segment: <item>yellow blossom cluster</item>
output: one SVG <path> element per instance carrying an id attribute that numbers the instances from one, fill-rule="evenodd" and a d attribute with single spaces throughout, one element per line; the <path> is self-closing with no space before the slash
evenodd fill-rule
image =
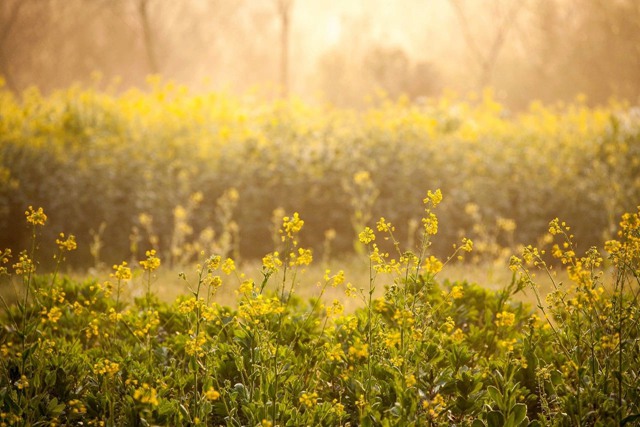
<path id="1" fill-rule="evenodd" d="M 267 298 L 260 294 L 254 298 L 243 301 L 239 306 L 238 311 L 238 318 L 255 323 L 260 323 L 262 317 L 270 315 L 283 313 L 285 308 L 278 298 Z"/>
<path id="2" fill-rule="evenodd" d="M 35 225 L 44 226 L 47 220 L 47 215 L 44 213 L 43 208 L 39 207 L 36 211 L 30 205 L 25 213 L 27 222 L 35 226 Z"/>
<path id="3" fill-rule="evenodd" d="M 503 311 L 496 314 L 496 318 L 495 322 L 496 326 L 501 327 L 509 327 L 513 325 L 515 320 L 515 313 L 510 312 L 506 311 Z"/>
<path id="4" fill-rule="evenodd" d="M 270 254 L 268 254 L 262 258 L 263 270 L 265 271 L 274 273 L 277 272 L 282 265 L 282 260 L 278 257 L 281 255 L 277 251 Z"/>
<path id="5" fill-rule="evenodd" d="M 103 375 L 108 377 L 112 377 L 119 372 L 120 368 L 119 363 L 114 362 L 107 359 L 102 359 L 97 362 L 94 366 L 94 372 L 98 375 Z"/>
<path id="6" fill-rule="evenodd" d="M 151 406 L 158 406 L 159 402 L 157 395 L 157 390 L 146 383 L 143 383 L 140 388 L 138 388 L 134 391 L 133 398 L 137 401 L 143 404 L 147 404 Z"/>
<path id="7" fill-rule="evenodd" d="M 127 265 L 129 264 L 125 261 L 124 261 L 119 265 L 113 265 L 113 268 L 114 272 L 110 275 L 113 277 L 119 280 L 126 281 L 131 279 L 132 278 L 132 274 L 131 270 Z"/>
<path id="8" fill-rule="evenodd" d="M 283 219 L 283 223 L 282 228 L 280 232 L 282 236 L 282 240 L 283 242 L 288 238 L 294 241 L 297 235 L 300 231 L 304 224 L 304 220 L 300 219 L 299 215 L 296 211 L 292 217 L 285 216 Z"/>
<path id="9" fill-rule="evenodd" d="M 341 361 L 344 357 L 344 352 L 341 344 L 337 343 L 333 344 L 325 343 L 324 348 L 326 356 L 330 361 Z"/>
<path id="10" fill-rule="evenodd" d="M 310 393 L 304 392 L 299 398 L 299 402 L 304 406 L 310 408 L 316 405 L 318 400 L 318 395 L 315 391 Z"/>
<path id="11" fill-rule="evenodd" d="M 145 337 L 151 333 L 160 323 L 159 314 L 157 310 L 149 310 L 142 313 L 141 316 L 136 319 L 136 328 L 133 333 L 138 337 L 141 338 Z"/>
<path id="12" fill-rule="evenodd" d="M 367 358 L 369 354 L 369 346 L 367 343 L 363 343 L 359 338 L 355 338 L 353 345 L 349 346 L 348 352 L 349 356 L 354 360 L 360 359 Z"/>
<path id="13" fill-rule="evenodd" d="M 191 356 L 202 357 L 205 355 L 204 344 L 208 341 L 204 331 L 200 331 L 197 335 L 193 335 L 193 331 L 190 331 L 190 337 L 185 346 L 185 353 Z"/>
<path id="14" fill-rule="evenodd" d="M 437 418 L 440 414 L 446 407 L 446 403 L 443 397 L 438 393 L 429 400 L 425 399 L 422 403 L 422 409 L 426 411 L 429 417 L 433 419 Z"/>
<path id="15" fill-rule="evenodd" d="M 82 415 L 86 414 L 87 410 L 86 406 L 84 404 L 81 400 L 77 399 L 72 399 L 67 404 L 72 414 L 81 415 Z"/>
<path id="16" fill-rule="evenodd" d="M 364 244 L 367 245 L 373 241 L 374 241 L 376 237 L 372 229 L 368 227 L 366 227 L 363 231 L 359 233 L 359 241 Z"/>
<path id="17" fill-rule="evenodd" d="M 220 398 L 220 393 L 211 386 L 204 393 L 204 397 L 208 400 L 212 401 L 216 400 Z"/>
<path id="18" fill-rule="evenodd" d="M 289 253 L 289 264 L 291 267 L 296 266 L 306 266 L 310 265 L 313 259 L 311 249 L 298 248 L 297 253 L 293 252 Z"/>
<path id="19" fill-rule="evenodd" d="M 156 255 L 156 251 L 153 249 L 147 250 L 145 254 L 147 258 L 144 260 L 138 262 L 143 268 L 146 271 L 150 272 L 154 271 L 160 267 L 161 261 Z M 126 279 L 121 279 L 124 280 Z"/>
<path id="20" fill-rule="evenodd" d="M 56 324 L 62 316 L 62 312 L 61 308 L 57 306 L 54 306 L 49 309 L 43 307 L 41 313 L 42 317 L 41 321 L 43 324 L 47 323 Z"/>
<path id="21" fill-rule="evenodd" d="M 26 276 L 35 272 L 36 268 L 35 264 L 33 262 L 27 254 L 23 252 L 19 256 L 18 262 L 13 265 L 13 269 L 17 275 L 24 275 Z"/>

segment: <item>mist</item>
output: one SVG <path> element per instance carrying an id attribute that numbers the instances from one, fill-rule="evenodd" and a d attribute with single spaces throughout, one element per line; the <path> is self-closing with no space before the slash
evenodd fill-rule
<path id="1" fill-rule="evenodd" d="M 493 88 L 498 100 L 513 109 L 526 108 L 533 99 L 545 102 L 569 101 L 582 94 L 590 104 L 603 104 L 614 98 L 637 103 L 640 92 L 640 3 L 634 0 L 394 0 L 250 0 L 1 0 L 0 5 L 0 73 L 7 88 L 18 93 L 34 85 L 45 93 L 74 84 L 92 85 L 115 91 L 148 87 L 147 76 L 156 74 L 196 91 L 224 90 L 235 93 L 258 92 L 267 96 L 295 96 L 310 101 L 328 102 L 343 107 L 362 107 L 375 92 L 395 98 L 403 95 L 413 100 L 442 95 L 446 90 L 461 94 Z"/>

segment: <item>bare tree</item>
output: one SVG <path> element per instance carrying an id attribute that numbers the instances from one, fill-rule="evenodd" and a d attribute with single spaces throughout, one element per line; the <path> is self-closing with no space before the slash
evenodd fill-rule
<path id="1" fill-rule="evenodd" d="M 25 5 L 25 2 L 20 0 L 5 0 L 0 6 L 0 76 L 3 76 L 9 89 L 15 92 L 17 91 L 16 83 L 13 78 L 8 51 L 8 40 L 13 28 L 17 23 L 21 8 Z"/>
<path id="2" fill-rule="evenodd" d="M 281 26 L 280 39 L 280 68 L 279 72 L 280 76 L 281 93 L 283 97 L 287 97 L 289 92 L 289 52 L 290 30 L 291 11 L 292 11 L 294 0 L 276 0 L 277 11 Z"/>
<path id="3" fill-rule="evenodd" d="M 148 6 L 149 4 L 149 0 L 137 0 L 137 10 L 138 16 L 142 30 L 143 44 L 149 69 L 152 74 L 155 74 L 159 72 L 158 62 L 155 50 L 155 39 L 153 35 L 150 22 Z"/>
<path id="4" fill-rule="evenodd" d="M 527 0 L 510 0 L 506 12 L 500 13 L 498 1 L 493 3 L 497 13 L 493 15 L 496 21 L 492 27 L 494 30 L 487 46 L 482 45 L 472 30 L 465 7 L 462 0 L 449 0 L 452 6 L 460 25 L 462 35 L 474 61 L 479 68 L 479 73 L 477 79 L 477 87 L 481 89 L 492 83 L 493 73 L 497 60 L 509 33 L 516 24 L 518 13 Z"/>

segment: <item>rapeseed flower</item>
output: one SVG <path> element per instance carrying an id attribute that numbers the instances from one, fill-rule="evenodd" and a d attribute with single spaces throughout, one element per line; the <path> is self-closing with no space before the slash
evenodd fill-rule
<path id="1" fill-rule="evenodd" d="M 376 237 L 372 229 L 368 227 L 365 227 L 364 231 L 360 232 L 358 238 L 359 236 L 359 241 L 364 244 L 367 245 L 373 241 L 374 241 Z"/>
<path id="2" fill-rule="evenodd" d="M 138 261 L 145 271 L 151 272 L 159 268 L 161 261 L 156 255 L 156 249 L 150 249 L 152 250 L 147 250 L 145 254 L 147 258 L 146 260 Z"/>
<path id="3" fill-rule="evenodd" d="M 14 270 L 17 275 L 26 275 L 34 273 L 36 269 L 35 265 L 28 255 L 24 252 L 19 255 L 18 262 L 13 265 Z"/>
<path id="4" fill-rule="evenodd" d="M 35 211 L 31 205 L 25 212 L 26 218 L 28 223 L 32 224 L 35 226 L 37 225 L 44 226 L 47 220 L 47 215 L 44 213 L 43 208 L 40 207 Z"/>
<path id="5" fill-rule="evenodd" d="M 221 267 L 221 269 L 225 274 L 230 275 L 236 268 L 234 261 L 230 258 L 226 258 Z"/>
<path id="6" fill-rule="evenodd" d="M 515 314 L 510 312 L 504 311 L 501 312 L 496 314 L 496 318 L 495 322 L 496 326 L 501 327 L 508 327 L 513 325 L 515 321 Z"/>
<path id="7" fill-rule="evenodd" d="M 442 270 L 443 266 L 443 263 L 438 259 L 434 256 L 432 255 L 427 258 L 425 258 L 423 265 L 424 270 L 429 274 L 434 275 L 438 273 Z"/>
<path id="8" fill-rule="evenodd" d="M 220 395 L 220 393 L 211 386 L 207 390 L 204 394 L 204 396 L 207 400 L 211 400 L 211 401 L 219 399 Z"/>
<path id="9" fill-rule="evenodd" d="M 123 261 L 120 265 L 113 265 L 114 274 L 113 272 L 110 277 L 115 277 L 116 279 L 126 281 L 126 280 L 130 280 L 132 277 L 131 269 L 127 266 L 127 262 Z"/>
<path id="10" fill-rule="evenodd" d="M 433 193 L 430 189 L 427 193 L 427 197 L 423 199 L 423 204 L 427 204 L 431 203 L 431 206 L 435 208 L 443 199 L 443 197 L 442 193 L 440 189 L 438 189 L 434 192 Z"/>
<path id="11" fill-rule="evenodd" d="M 427 216 L 424 218 L 422 218 L 422 222 L 424 227 L 425 233 L 429 235 L 434 235 L 438 233 L 438 221 L 437 216 L 433 213 L 429 212 Z"/>
<path id="12" fill-rule="evenodd" d="M 318 394 L 316 392 L 308 393 L 304 392 L 299 398 L 299 402 L 304 406 L 310 408 L 316 405 L 317 403 L 318 398 Z"/>
<path id="13" fill-rule="evenodd" d="M 56 243 L 61 251 L 72 251 L 76 249 L 77 249 L 77 244 L 74 235 L 69 235 L 65 240 L 65 235 L 64 233 L 60 233 L 58 239 L 56 239 Z"/>
<path id="14" fill-rule="evenodd" d="M 156 406 L 160 403 L 157 397 L 157 389 L 150 387 L 148 383 L 143 383 L 141 387 L 134 391 L 133 399 L 143 404 L 148 404 L 152 406 Z"/>
<path id="15" fill-rule="evenodd" d="M 283 225 L 280 231 L 282 235 L 282 240 L 284 243 L 285 238 L 294 239 L 294 236 L 298 234 L 302 228 L 304 224 L 303 220 L 299 218 L 299 213 L 295 212 L 292 217 L 285 216 L 283 219 Z"/>

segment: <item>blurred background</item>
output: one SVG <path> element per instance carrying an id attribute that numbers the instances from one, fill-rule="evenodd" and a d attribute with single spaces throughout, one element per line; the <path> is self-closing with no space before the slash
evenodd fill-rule
<path id="1" fill-rule="evenodd" d="M 640 2 L 634 0 L 363 0 L 1 0 L 0 5 L 0 72 L 8 88 L 17 93 L 34 84 L 44 93 L 80 82 L 98 83 L 120 90 L 142 85 L 149 74 L 157 74 L 195 89 L 243 91 L 257 88 L 271 94 L 293 94 L 306 99 L 329 101 L 338 106 L 362 107 L 371 91 L 382 90 L 393 98 L 403 93 L 414 99 L 440 95 L 444 89 L 465 93 L 492 86 L 499 101 L 511 109 L 524 109 L 533 98 L 546 102 L 572 99 L 583 93 L 590 104 L 605 103 L 611 96 L 637 103 L 640 92 Z"/>

